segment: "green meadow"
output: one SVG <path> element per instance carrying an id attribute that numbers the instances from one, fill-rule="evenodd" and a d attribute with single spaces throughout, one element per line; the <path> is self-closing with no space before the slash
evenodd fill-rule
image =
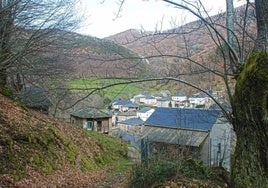
<path id="1" fill-rule="evenodd" d="M 104 98 L 114 99 L 117 98 L 130 98 L 137 94 L 145 91 L 145 88 L 148 88 L 148 84 L 142 83 L 121 84 L 118 83 L 121 83 L 129 81 L 126 79 L 111 79 L 87 78 L 85 79 L 76 79 L 68 81 L 67 84 L 71 91 L 75 93 L 88 93 L 94 91 L 94 94 L 97 94 Z M 111 85 L 114 85 L 110 87 L 107 87 Z M 104 89 L 99 89 L 101 88 L 106 88 Z M 120 85 L 115 85 L 118 84 Z"/>

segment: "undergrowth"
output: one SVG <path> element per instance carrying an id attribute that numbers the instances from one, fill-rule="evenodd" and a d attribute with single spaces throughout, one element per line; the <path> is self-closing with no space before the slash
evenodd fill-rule
<path id="1" fill-rule="evenodd" d="M 202 163 L 195 159 L 190 158 L 182 161 L 174 161 L 172 162 L 159 159 L 154 159 L 148 160 L 143 163 L 136 165 L 132 170 L 132 178 L 130 183 L 130 187 L 134 188 L 138 187 L 140 188 L 157 187 L 168 187 L 172 184 L 179 186 L 185 187 L 189 187 L 189 184 L 193 185 L 193 180 L 197 181 L 196 182 L 195 186 L 200 187 L 220 187 L 226 185 L 225 179 L 222 179 L 223 173 L 227 178 L 226 171 L 221 168 L 209 168 L 203 165 Z"/>

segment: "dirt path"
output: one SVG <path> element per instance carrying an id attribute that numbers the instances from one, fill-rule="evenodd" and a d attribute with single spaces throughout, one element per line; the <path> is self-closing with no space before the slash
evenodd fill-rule
<path id="1" fill-rule="evenodd" d="M 130 174 L 130 170 L 128 169 L 123 172 L 119 172 L 111 174 L 102 181 L 97 183 L 95 187 L 98 188 L 128 188 L 129 186 Z"/>

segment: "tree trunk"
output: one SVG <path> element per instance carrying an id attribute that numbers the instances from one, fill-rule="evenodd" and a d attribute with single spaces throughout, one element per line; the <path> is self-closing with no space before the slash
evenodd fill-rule
<path id="1" fill-rule="evenodd" d="M 234 24 L 234 9 L 233 0 L 226 0 L 226 20 L 227 36 L 227 40 L 230 46 L 232 46 L 234 50 L 235 49 L 234 38 L 235 27 Z M 234 74 L 238 73 L 237 72 L 236 66 L 234 60 L 232 56 L 232 53 L 230 49 L 229 50 L 229 56 L 230 66 L 233 73 Z"/>
<path id="2" fill-rule="evenodd" d="M 243 70 L 240 74 L 237 82 L 232 104 L 234 119 L 233 123 L 235 131 L 237 135 L 237 143 L 235 152 L 232 163 L 232 170 L 231 175 L 233 187 L 268 187 L 268 54 L 265 52 L 253 52 L 249 58 Z"/>
<path id="3" fill-rule="evenodd" d="M 255 0 L 255 6 L 257 22 L 257 38 L 255 44 L 254 50 L 257 51 L 266 51 L 268 50 L 267 46 L 268 48 L 268 1 L 266 0 Z"/>
<path id="4" fill-rule="evenodd" d="M 10 54 L 10 45 L 11 33 L 13 25 L 14 20 L 12 7 L 12 5 L 10 9 L 9 5 L 13 4 L 15 2 L 9 1 L 4 1 L 4 2 L 0 0 L 0 21 L 1 19 L 0 28 L 0 92 L 4 90 L 6 90 L 5 89 L 7 82 L 7 76 L 6 63 L 4 63 L 8 58 Z"/>
<path id="5" fill-rule="evenodd" d="M 257 22 L 257 39 L 254 47 L 254 51 L 249 58 L 237 81 L 232 105 L 234 118 L 233 124 L 237 135 L 237 143 L 235 153 L 232 164 L 232 175 L 231 175 L 233 187 L 268 187 L 268 56 L 267 52 L 268 38 L 268 0 L 255 0 L 255 7 Z"/>

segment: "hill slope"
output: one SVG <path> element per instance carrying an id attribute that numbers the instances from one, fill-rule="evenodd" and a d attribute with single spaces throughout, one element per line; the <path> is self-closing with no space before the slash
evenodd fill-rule
<path id="1" fill-rule="evenodd" d="M 170 30 L 152 33 L 148 32 L 141 32 L 137 30 L 128 30 L 106 38 L 126 47 L 147 59 L 150 63 L 150 70 L 154 75 L 179 77 L 203 88 L 223 85 L 223 79 L 212 74 L 208 74 L 208 71 L 203 67 L 207 67 L 222 72 L 224 71 L 224 60 L 221 53 L 219 53 L 221 49 L 220 45 L 214 32 L 208 29 L 206 25 L 201 21 L 197 20 Z M 252 48 L 254 38 L 256 37 L 254 30 L 256 21 L 254 15 L 254 11 L 251 7 L 248 11 L 246 34 L 245 38 L 243 38 L 242 28 L 245 11 L 245 6 L 236 8 L 235 13 L 236 17 L 235 22 L 236 27 L 234 32 L 240 45 L 243 44 L 242 39 L 245 39 L 244 44 L 247 44 L 244 47 L 245 58 Z M 222 13 L 206 19 L 214 25 L 218 32 L 225 36 L 226 36 L 226 31 L 225 27 L 226 23 L 226 13 Z M 223 43 L 221 40 L 221 46 Z"/>
<path id="2" fill-rule="evenodd" d="M 36 185 L 48 187 L 51 186 L 92 186 L 104 178 L 110 170 L 116 167 L 121 161 L 121 164 L 127 162 L 126 155 L 127 151 L 127 147 L 118 140 L 114 138 L 100 134 L 86 131 L 78 127 L 69 125 L 48 117 L 39 113 L 21 107 L 14 102 L 0 94 L 0 183 L 0 187 L 8 187 L 12 186 L 27 187 Z"/>
<path id="3" fill-rule="evenodd" d="M 111 77 L 118 77 L 116 78 L 125 77 L 136 77 L 143 73 L 143 71 L 146 67 L 146 63 L 140 60 L 138 55 L 134 52 L 127 48 L 117 44 L 112 41 L 104 39 L 100 39 L 88 36 L 84 36 L 73 33 L 74 37 L 69 37 L 76 45 L 72 47 L 72 52 L 74 56 L 74 61 L 72 65 L 74 69 L 73 75 L 74 73 L 77 77 L 81 77 L 81 75 L 88 77 L 98 77 L 102 78 Z"/>

